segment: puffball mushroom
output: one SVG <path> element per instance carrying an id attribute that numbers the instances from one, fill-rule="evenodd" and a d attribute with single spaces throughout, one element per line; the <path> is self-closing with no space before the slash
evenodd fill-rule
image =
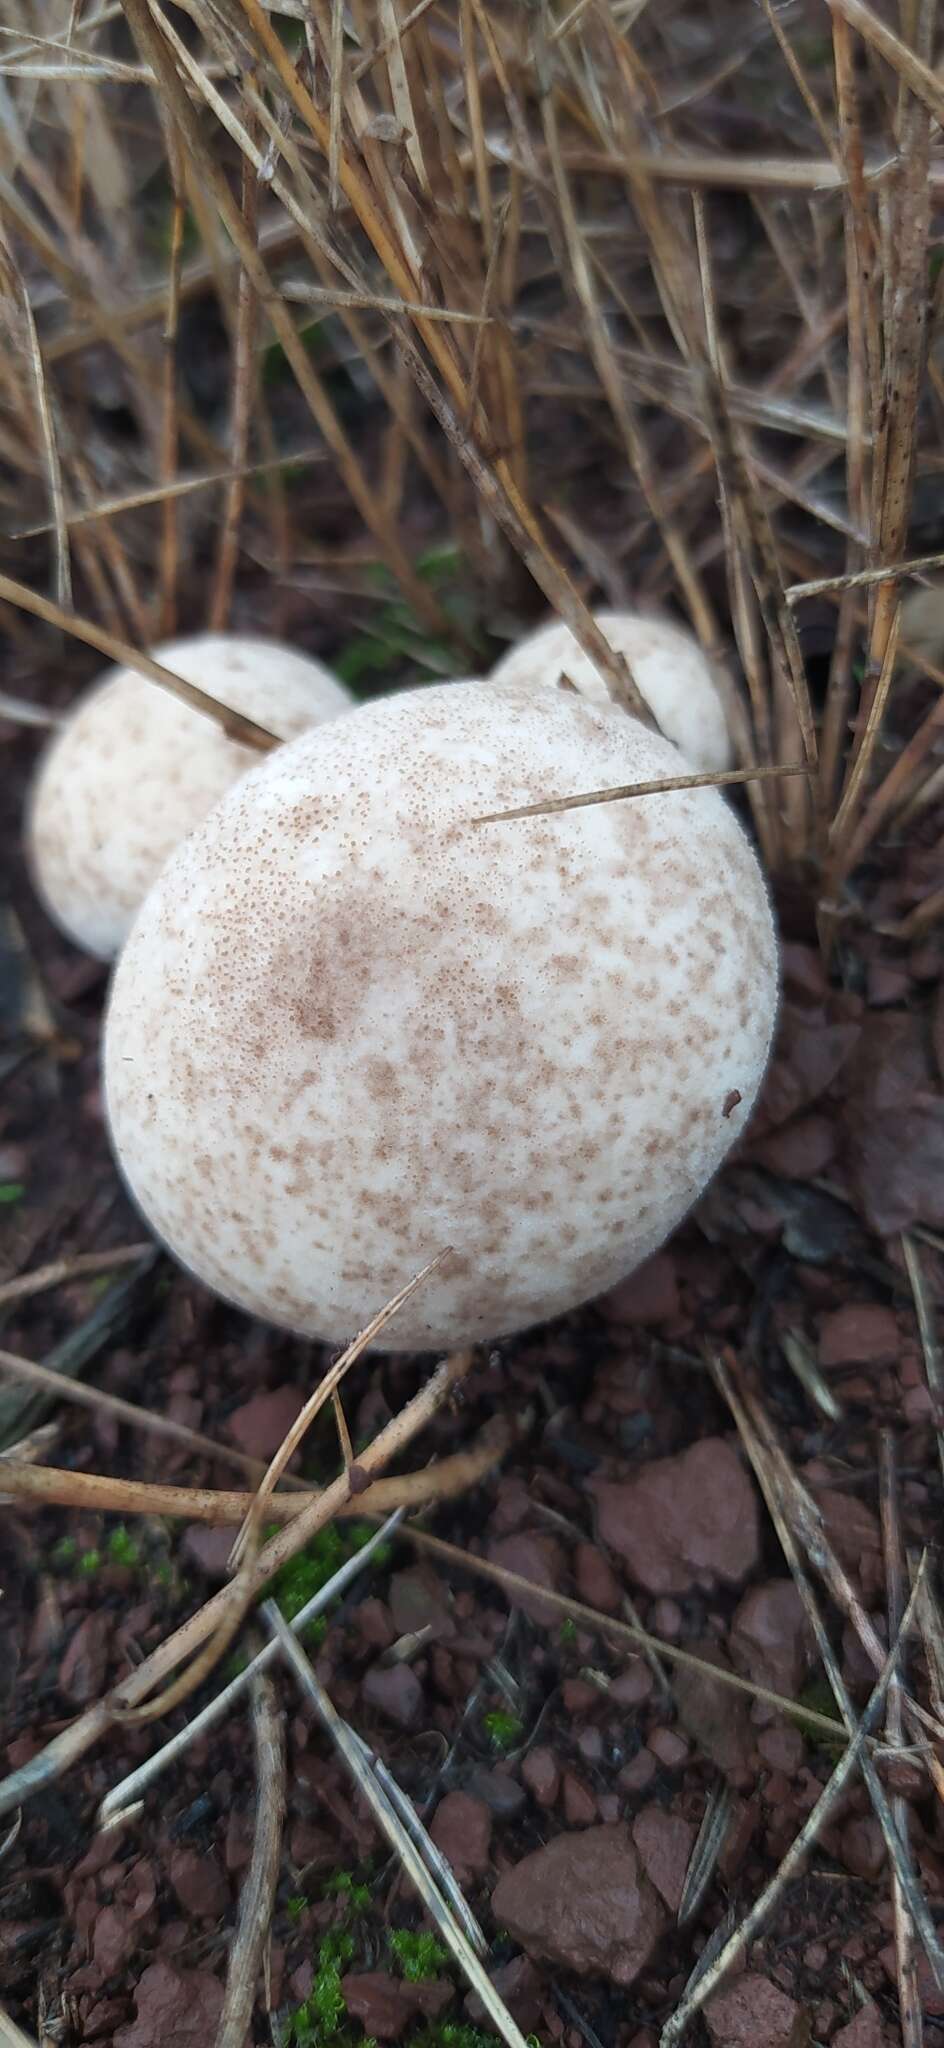
<path id="1" fill-rule="evenodd" d="M 710 664 L 691 635 L 664 620 L 626 612 L 601 610 L 593 617 L 612 648 L 626 658 L 641 696 L 652 712 L 662 733 L 675 743 L 693 770 L 716 771 L 732 766 L 733 754 L 722 697 Z M 490 681 L 503 685 L 557 687 L 566 676 L 581 697 L 602 705 L 612 701 L 608 686 L 569 628 L 559 619 L 543 626 L 508 650 L 492 671 Z"/>
<path id="2" fill-rule="evenodd" d="M 173 849 L 260 755 L 228 737 L 216 721 L 131 669 L 108 669 L 84 694 L 41 758 L 27 820 L 27 851 L 35 886 L 51 917 L 71 939 L 98 958 L 111 959 L 121 946 L 137 909 Z M 351 695 L 318 661 L 274 642 L 234 635 L 210 634 L 165 642 L 154 650 L 157 661 L 285 740 L 351 708 Z"/>
<path id="3" fill-rule="evenodd" d="M 114 974 L 104 1042 L 105 1095 L 113 1147 L 138 1205 L 177 1258 L 222 1295 L 270 1321 L 338 1344 L 446 1245 L 454 1250 L 384 1332 L 384 1347 L 425 1350 L 487 1340 L 553 1316 L 615 1283 L 663 1240 L 700 1192 L 743 1127 L 764 1070 L 776 1004 L 776 945 L 759 865 L 732 811 L 710 786 L 497 823 L 476 823 L 484 814 L 542 799 L 677 774 L 677 752 L 626 714 L 569 696 L 464 681 L 374 701 L 276 751 L 248 773 L 172 856 L 138 916 Z"/>

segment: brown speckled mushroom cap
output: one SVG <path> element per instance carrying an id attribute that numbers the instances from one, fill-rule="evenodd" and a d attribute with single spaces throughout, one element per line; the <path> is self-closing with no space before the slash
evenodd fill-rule
<path id="1" fill-rule="evenodd" d="M 712 668 L 691 635 L 668 621 L 627 612 L 600 610 L 593 617 L 613 649 L 627 658 L 641 696 L 654 714 L 661 732 L 677 746 L 694 770 L 716 771 L 730 767 L 734 759 L 722 694 Z M 579 695 L 602 705 L 611 701 L 607 684 L 566 625 L 555 619 L 513 646 L 493 669 L 490 681 L 500 685 L 556 687 L 565 675 Z"/>
<path id="2" fill-rule="evenodd" d="M 110 960 L 118 951 L 140 903 L 175 846 L 258 758 L 258 753 L 227 738 L 219 725 L 160 686 L 128 669 L 110 669 L 83 694 L 63 729 L 51 740 L 40 761 L 27 821 L 27 852 L 36 889 L 53 919 L 75 942 L 97 957 Z M 350 708 L 350 694 L 318 661 L 275 643 L 233 635 L 211 634 L 166 642 L 154 650 L 155 659 L 222 702 L 286 739 Z"/>
<path id="3" fill-rule="evenodd" d="M 626 716 L 570 697 L 469 683 L 428 688 L 371 703 L 272 754 L 237 785 L 171 859 L 138 916 L 114 976 L 103 1054 L 107 1108 L 116 1155 L 146 1217 L 179 1258 L 221 1294 L 276 1323 L 339 1343 L 446 1244 L 456 1253 L 409 1301 L 382 1340 L 394 1348 L 444 1347 L 494 1337 L 552 1316 L 614 1283 L 666 1238 L 742 1130 L 763 1073 L 776 1005 L 776 945 L 759 864 L 731 810 L 710 787 L 484 826 L 471 822 L 480 812 L 678 772 L 676 750 Z"/>

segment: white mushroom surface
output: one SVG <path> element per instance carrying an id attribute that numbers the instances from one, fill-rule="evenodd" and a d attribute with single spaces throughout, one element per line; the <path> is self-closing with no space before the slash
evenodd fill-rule
<path id="1" fill-rule="evenodd" d="M 676 750 L 621 712 L 561 696 L 466 681 L 377 700 L 273 753 L 238 784 L 172 857 L 139 914 L 116 969 L 105 1033 L 104 1080 L 113 1147 L 139 1207 L 180 1260 L 225 1297 L 278 1324 L 339 1343 L 447 1244 L 455 1254 L 416 1292 L 384 1334 L 384 1348 L 433 1348 L 492 1338 L 553 1316 L 614 1283 L 657 1247 L 695 1199 L 743 1128 L 764 1070 L 776 1006 L 776 943 L 759 865 L 736 818 L 715 789 L 702 788 L 498 823 L 474 824 L 482 812 L 677 773 Z"/>
<path id="2" fill-rule="evenodd" d="M 731 767 L 733 752 L 721 693 L 710 664 L 691 635 L 665 620 L 626 612 L 600 610 L 593 617 L 612 648 L 627 659 L 641 696 L 655 717 L 661 732 L 677 746 L 695 771 L 717 771 Z M 558 687 L 565 676 L 580 696 L 601 705 L 611 702 L 609 687 L 565 623 L 555 619 L 510 648 L 493 670 L 490 679 L 493 683 L 518 687 Z"/>
<path id="3" fill-rule="evenodd" d="M 215 721 L 133 670 L 110 669 L 87 689 L 41 758 L 29 808 L 26 839 L 33 882 L 51 917 L 71 939 L 95 956 L 110 960 L 121 946 L 137 909 L 171 852 L 240 776 L 260 758 L 255 750 L 229 739 Z M 166 642 L 153 650 L 156 660 L 223 703 L 287 740 L 351 707 L 347 690 L 316 660 L 277 643 L 233 635 L 209 634 Z"/>

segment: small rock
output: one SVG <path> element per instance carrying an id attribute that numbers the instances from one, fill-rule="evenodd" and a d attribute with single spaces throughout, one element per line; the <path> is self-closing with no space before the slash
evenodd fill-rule
<path id="1" fill-rule="evenodd" d="M 383 2040 L 396 2040 L 419 2013 L 428 2018 L 436 2017 L 452 1999 L 453 1987 L 445 1981 L 412 1984 L 396 1979 L 384 1970 L 348 1975 L 341 1979 L 341 1988 L 349 2014 L 362 2023 L 368 2036 Z"/>
<path id="2" fill-rule="evenodd" d="M 574 1568 L 578 1598 L 585 1604 L 605 1613 L 618 1612 L 622 1595 L 619 1582 L 609 1563 L 601 1551 L 594 1545 L 580 1542 L 575 1551 Z"/>
<path id="3" fill-rule="evenodd" d="M 469 1877 L 481 1875 L 488 1867 L 493 1817 L 484 1802 L 461 1791 L 450 1791 L 438 1804 L 430 1829 L 433 1841 L 452 1866 L 461 1884 Z"/>
<path id="4" fill-rule="evenodd" d="M 704 2014 L 712 2041 L 720 2048 L 769 2048 L 799 2048 L 808 2037 L 807 2024 L 798 2005 L 765 1977 L 748 1972 L 742 1975 L 707 2003 Z"/>
<path id="5" fill-rule="evenodd" d="M 305 1396 L 298 1387 L 286 1384 L 270 1390 L 263 1390 L 232 1412 L 226 1424 L 227 1434 L 245 1454 L 258 1458 L 270 1458 L 279 1448 L 304 1406 Z"/>
<path id="6" fill-rule="evenodd" d="M 512 1818 L 524 1808 L 526 1795 L 518 1779 L 505 1770 L 479 1764 L 472 1767 L 466 1776 L 464 1789 L 473 1797 L 482 1801 L 497 1818 Z"/>
<path id="7" fill-rule="evenodd" d="M 735 1450 L 722 1438 L 705 1438 L 677 1457 L 654 1460 L 631 1479 L 620 1481 L 590 1479 L 589 1489 L 596 1499 L 599 1538 L 626 1561 L 636 1583 L 655 1594 L 678 1594 L 718 1580 L 737 1585 L 752 1570 L 759 1554 L 759 1525 L 756 1494 Z"/>
<path id="8" fill-rule="evenodd" d="M 561 1775 L 559 1766 L 552 1750 L 545 1746 L 536 1746 L 524 1759 L 521 1766 L 521 1777 L 538 1805 L 544 1808 L 551 1808 L 556 1802 L 560 1788 Z"/>
<path id="9" fill-rule="evenodd" d="M 103 1689 L 107 1663 L 107 1649 L 111 1622 L 110 1617 L 105 1611 L 97 1610 L 85 1615 L 72 1636 L 59 1667 L 58 1687 L 65 1697 L 77 1705 L 85 1705 L 99 1697 Z"/>
<path id="10" fill-rule="evenodd" d="M 490 1544 L 488 1554 L 491 1563 L 556 1592 L 561 1589 L 564 1573 L 564 1551 L 555 1538 L 540 1533 L 522 1532 L 504 1538 Z M 519 1593 L 508 1587 L 505 1592 L 510 1603 L 521 1608 L 531 1620 L 541 1625 L 559 1625 L 560 1616 L 555 1608 L 538 1597 Z"/>
<path id="11" fill-rule="evenodd" d="M 563 1804 L 565 1819 L 570 1827 L 590 1827 L 598 1818 L 596 1797 L 588 1785 L 573 1772 L 565 1770 L 562 1781 Z"/>
<path id="12" fill-rule="evenodd" d="M 136 1927 L 116 1906 L 107 1905 L 102 1908 L 95 1922 L 92 1944 L 92 1953 L 95 1964 L 106 1980 L 116 1972 L 120 1964 L 133 1947 L 136 1937 Z"/>
<path id="13" fill-rule="evenodd" d="M 165 1959 L 151 1964 L 143 1973 L 135 1989 L 135 2019 L 114 2034 L 114 2048 L 163 2048 L 164 2043 L 173 2043 L 175 2048 L 205 2048 L 215 2036 L 223 2003 L 223 1985 L 208 1970 L 179 1970 Z"/>
<path id="14" fill-rule="evenodd" d="M 664 1727 L 657 1727 L 649 1736 L 647 1746 L 653 1755 L 664 1768 L 672 1770 L 680 1768 L 686 1762 L 689 1752 L 689 1743 L 674 1730 Z"/>
<path id="15" fill-rule="evenodd" d="M 364 1700 L 396 1724 L 408 1731 L 420 1726 L 424 1708 L 424 1693 L 419 1677 L 410 1665 L 403 1663 L 386 1667 L 378 1664 L 371 1666 L 362 1679 L 361 1687 Z"/>
<path id="16" fill-rule="evenodd" d="M 890 1308 L 879 1305 L 849 1303 L 827 1314 L 821 1323 L 819 1341 L 819 1363 L 825 1369 L 856 1365 L 893 1363 L 898 1356 L 901 1340 L 896 1317 Z"/>
<path id="17" fill-rule="evenodd" d="M 390 1647 L 397 1637 L 390 1611 L 386 1604 L 378 1598 L 369 1598 L 355 1608 L 352 1618 L 365 1645 L 376 1651 L 382 1651 Z"/>
<path id="18" fill-rule="evenodd" d="M 618 1773 L 618 1782 L 622 1790 L 634 1795 L 644 1789 L 656 1775 L 658 1767 L 656 1757 L 648 1746 L 644 1746 Z M 683 1752 L 687 1752 L 687 1745 L 682 1744 Z"/>
<path id="19" fill-rule="evenodd" d="M 749 1767 L 753 1753 L 754 1743 L 746 1697 L 722 1681 L 711 1679 L 707 1673 L 686 1667 L 676 1674 L 675 1695 L 680 1723 L 705 1755 L 726 1773 L 738 1773 Z M 710 1640 L 691 1644 L 691 1648 L 705 1663 L 723 1669 L 726 1663 L 715 1643 Z"/>
<path id="20" fill-rule="evenodd" d="M 646 1261 L 600 1301 L 599 1307 L 610 1322 L 629 1327 L 656 1325 L 675 1320 L 681 1310 L 674 1260 L 668 1252 L 661 1252 Z"/>
<path id="21" fill-rule="evenodd" d="M 441 1578 L 428 1566 L 421 1565 L 393 1574 L 388 1593 L 391 1619 L 395 1636 L 429 1631 L 430 1640 L 444 1640 L 456 1636 L 456 1626 L 451 1612 L 448 1588 Z"/>
<path id="22" fill-rule="evenodd" d="M 561 1698 L 563 1707 L 569 1714 L 576 1715 L 586 1714 L 600 1707 L 602 1698 L 599 1688 L 585 1679 L 577 1678 L 565 1678 L 561 1688 Z"/>
<path id="23" fill-rule="evenodd" d="M 651 1803 L 638 1813 L 632 1823 L 632 1836 L 648 1877 L 671 1912 L 677 1916 L 697 1829 L 682 1817 Z"/>
<path id="24" fill-rule="evenodd" d="M 213 1856 L 183 1847 L 176 1847 L 172 1853 L 169 1868 L 170 1883 L 182 1908 L 187 1912 L 199 1918 L 218 1919 L 229 1909 L 229 1893 L 224 1876 Z"/>
<path id="25" fill-rule="evenodd" d="M 743 1597 L 734 1615 L 729 1640 L 732 1661 L 736 1669 L 754 1681 L 791 1699 L 799 1693 L 812 1661 L 812 1640 L 802 1603 L 792 1580 L 783 1577 L 751 1588 Z"/>
<path id="26" fill-rule="evenodd" d="M 919 2007 L 926 2019 L 944 2018 L 944 1993 L 938 1988 L 923 1949 L 919 1944 L 915 1959 L 915 1969 Z M 891 1942 L 881 1949 L 878 1959 L 893 1986 L 897 1981 L 897 1963 L 895 1943 Z"/>
<path id="27" fill-rule="evenodd" d="M 492 1983 L 521 2030 L 526 2034 L 536 2031 L 542 2016 L 542 1988 L 539 1974 L 527 1956 L 519 1955 L 489 1972 Z M 472 2024 L 479 2026 L 486 2020 L 485 2008 L 477 1994 L 472 1993 L 465 1999 L 465 2010 Z"/>
<path id="28" fill-rule="evenodd" d="M 224 1580 L 228 1575 L 228 1561 L 233 1548 L 234 1532 L 230 1527 L 214 1527 L 198 1523 L 186 1525 L 183 1532 L 181 1546 L 185 1556 L 209 1577 L 215 1580 Z"/>
<path id="29" fill-rule="evenodd" d="M 634 1657 L 626 1667 L 611 1683 L 608 1700 L 627 1706 L 635 1706 L 641 1704 L 651 1696 L 654 1683 L 652 1672 L 642 1658 Z"/>
<path id="30" fill-rule="evenodd" d="M 839 1855 L 846 1868 L 855 1876 L 869 1880 L 876 1878 L 882 1870 L 886 1857 L 886 1849 L 881 1827 L 873 1815 L 850 1819 L 841 1830 Z"/>
<path id="31" fill-rule="evenodd" d="M 491 1896 L 495 1924 L 508 1930 L 532 1956 L 584 1975 L 601 1975 L 624 1987 L 632 1984 L 649 1960 L 665 1924 L 665 1913 L 644 1872 L 627 1827 L 620 1824 L 563 1834 L 526 1857 L 503 1875 Z"/>
<path id="32" fill-rule="evenodd" d="M 757 1740 L 757 1748 L 765 1763 L 774 1771 L 792 1778 L 800 1768 L 805 1756 L 805 1746 L 803 1738 L 797 1729 L 783 1724 L 777 1724 L 761 1732 Z"/>
<path id="33" fill-rule="evenodd" d="M 884 2048 L 886 2038 L 878 2008 L 870 2002 L 861 2007 L 858 2013 L 833 2036 L 832 2048 Z"/>

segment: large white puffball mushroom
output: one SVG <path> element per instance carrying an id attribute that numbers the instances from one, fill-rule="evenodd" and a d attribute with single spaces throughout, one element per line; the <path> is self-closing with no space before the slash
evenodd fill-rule
<path id="1" fill-rule="evenodd" d="M 52 918 L 70 938 L 96 957 L 112 959 L 123 942 L 138 907 L 172 851 L 260 755 L 227 737 L 218 723 L 133 670 L 110 669 L 88 688 L 41 758 L 27 819 L 27 852 L 36 889 Z M 351 695 L 318 661 L 277 643 L 235 635 L 210 634 L 167 642 L 153 650 L 156 660 L 213 697 L 286 740 L 351 708 Z"/>
<path id="2" fill-rule="evenodd" d="M 138 915 L 115 973 L 103 1047 L 107 1110 L 116 1157 L 144 1214 L 181 1261 L 225 1297 L 274 1322 L 337 1344 L 446 1245 L 455 1253 L 410 1299 L 381 1340 L 392 1349 L 445 1347 L 495 1337 L 557 1314 L 612 1284 L 656 1248 L 689 1207 L 742 1129 L 764 1071 L 777 999 L 776 945 L 763 879 L 746 837 L 721 796 L 707 787 L 505 822 L 475 824 L 483 812 L 677 773 L 676 750 L 623 713 L 568 696 L 473 683 L 436 686 L 371 703 L 273 753 L 238 784 L 172 857 Z"/>
<path id="3" fill-rule="evenodd" d="M 694 770 L 717 771 L 732 766 L 733 753 L 722 696 L 712 669 L 695 640 L 683 630 L 663 620 L 625 612 L 601 610 L 593 617 L 613 650 L 626 658 L 641 696 L 653 714 L 662 733 L 674 742 Z M 492 671 L 491 682 L 516 687 L 558 687 L 565 676 L 581 697 L 602 705 L 612 701 L 609 687 L 565 623 L 553 620 L 510 648 Z"/>

